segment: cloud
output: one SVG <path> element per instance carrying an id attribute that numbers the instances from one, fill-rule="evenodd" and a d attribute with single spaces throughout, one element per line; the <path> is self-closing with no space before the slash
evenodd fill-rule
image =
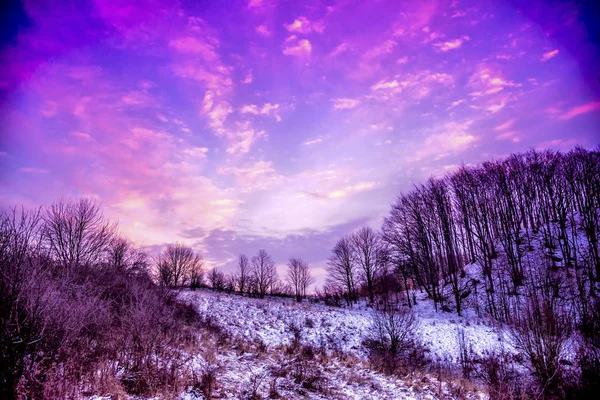
<path id="1" fill-rule="evenodd" d="M 341 189 L 334 190 L 326 194 L 326 197 L 330 199 L 337 199 L 346 197 L 360 192 L 372 190 L 378 186 L 378 182 L 360 182 L 354 185 L 347 186 Z"/>
<path id="2" fill-rule="evenodd" d="M 215 96 L 215 92 L 209 90 L 205 94 L 202 104 L 201 112 L 207 116 L 209 121 L 209 126 L 219 135 L 225 134 L 224 124 L 229 115 L 233 112 L 233 109 L 227 101 L 216 102 Z"/>
<path id="3" fill-rule="evenodd" d="M 246 128 L 240 130 L 234 134 L 230 138 L 231 143 L 226 152 L 229 154 L 244 154 L 249 152 L 252 145 L 260 138 L 266 135 L 266 132 L 263 130 L 258 130 L 251 128 Z"/>
<path id="4" fill-rule="evenodd" d="M 314 139 L 303 142 L 302 145 L 309 146 L 317 144 L 322 142 L 324 140 L 320 137 L 315 139 Z"/>
<path id="5" fill-rule="evenodd" d="M 356 99 L 344 98 L 338 98 L 332 100 L 334 104 L 334 108 L 339 110 L 346 109 L 351 109 L 355 107 L 360 104 L 360 100 Z"/>
<path id="6" fill-rule="evenodd" d="M 206 154 L 208 153 L 209 149 L 205 147 L 193 147 L 191 148 L 187 148 L 183 150 L 183 153 L 190 156 L 194 158 L 199 158 L 203 159 L 206 158 Z"/>
<path id="7" fill-rule="evenodd" d="M 253 82 L 253 76 L 251 71 L 247 73 L 244 79 L 241 83 L 244 84 L 249 84 Z"/>
<path id="8" fill-rule="evenodd" d="M 547 61 L 559 54 L 559 50 L 557 49 L 550 51 L 544 53 L 541 58 L 540 60 L 543 62 Z"/>
<path id="9" fill-rule="evenodd" d="M 199 39 L 194 37 L 189 36 L 172 40 L 169 42 L 169 46 L 173 48 L 182 53 L 187 53 L 196 55 L 200 55 L 204 60 L 209 62 L 213 62 L 219 59 L 219 55 L 217 54 L 213 45 L 208 43 L 204 40 Z"/>
<path id="10" fill-rule="evenodd" d="M 310 41 L 306 39 L 297 40 L 296 36 L 292 35 L 286 39 L 284 46 L 283 53 L 285 55 L 297 57 L 306 57 L 310 55 L 312 51 L 312 46 Z"/>
<path id="11" fill-rule="evenodd" d="M 463 43 L 463 39 L 459 38 L 454 40 L 438 43 L 433 44 L 433 46 L 443 52 L 446 52 L 452 50 L 457 49 L 461 47 Z M 469 39 L 464 39 L 467 40 Z"/>
<path id="12" fill-rule="evenodd" d="M 46 101 L 40 112 L 43 116 L 49 118 L 55 116 L 57 112 L 57 103 L 53 101 Z"/>
<path id="13" fill-rule="evenodd" d="M 49 173 L 48 170 L 42 168 L 32 167 L 22 167 L 24 168 L 20 168 L 20 171 L 25 173 L 34 174 L 47 174 Z"/>
<path id="14" fill-rule="evenodd" d="M 393 40 L 387 40 L 365 53 L 364 58 L 370 59 L 382 56 L 391 53 L 397 44 L 397 42 Z"/>
<path id="15" fill-rule="evenodd" d="M 245 192 L 252 192 L 261 190 L 265 190 L 283 181 L 283 177 L 277 173 L 271 161 L 260 160 L 242 167 L 223 167 L 219 168 L 218 173 L 221 174 L 234 176 L 239 184 Z"/>
<path id="16" fill-rule="evenodd" d="M 278 104 L 265 103 L 261 108 L 255 104 L 245 105 L 240 108 L 240 112 L 243 114 L 264 115 L 273 115 L 278 122 L 281 121 L 281 117 L 279 113 L 280 105 Z"/>
<path id="17" fill-rule="evenodd" d="M 95 142 L 95 140 L 92 136 L 87 133 L 78 131 L 75 131 L 71 133 L 71 135 L 80 140 L 88 142 Z"/>
<path id="18" fill-rule="evenodd" d="M 248 8 L 260 9 L 266 5 L 268 1 L 269 0 L 249 0 L 248 3 Z"/>
<path id="19" fill-rule="evenodd" d="M 388 81 L 382 80 L 371 86 L 371 90 L 375 91 L 385 89 L 393 89 L 398 87 L 399 85 L 398 81 L 396 80 Z"/>
<path id="20" fill-rule="evenodd" d="M 515 119 L 511 119 L 504 123 L 499 125 L 494 128 L 495 131 L 500 131 L 505 130 L 509 128 L 514 124 L 516 120 Z"/>
<path id="21" fill-rule="evenodd" d="M 563 114 L 558 118 L 561 120 L 568 120 L 577 116 L 591 112 L 595 111 L 600 110 L 600 101 L 595 101 L 589 103 L 571 108 L 570 110 Z"/>
<path id="22" fill-rule="evenodd" d="M 509 132 L 504 132 L 496 136 L 497 141 L 498 140 L 510 140 L 515 143 L 520 142 L 521 138 L 517 135 L 517 132 L 513 131 L 507 131 Z"/>
<path id="23" fill-rule="evenodd" d="M 284 25 L 286 29 L 290 32 L 296 33 L 307 34 L 314 32 L 321 33 L 323 32 L 325 28 L 323 22 L 320 21 L 314 22 L 309 21 L 306 17 L 300 16 L 293 20 L 293 22 L 289 24 Z"/>
<path id="24" fill-rule="evenodd" d="M 347 43 L 343 42 L 337 46 L 336 47 L 329 55 L 330 57 L 334 57 L 340 54 L 347 52 L 350 48 L 350 47 Z"/>
<path id="25" fill-rule="evenodd" d="M 258 34 L 266 37 L 271 36 L 272 33 L 265 24 L 258 25 L 255 29 Z"/>

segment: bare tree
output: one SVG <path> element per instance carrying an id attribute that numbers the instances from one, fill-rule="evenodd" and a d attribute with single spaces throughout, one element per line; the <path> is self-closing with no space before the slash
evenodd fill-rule
<path id="1" fill-rule="evenodd" d="M 262 248 L 255 257 L 252 258 L 252 275 L 256 284 L 257 294 L 261 297 L 270 292 L 277 281 L 277 274 L 275 266 L 275 263 L 270 255 Z"/>
<path id="2" fill-rule="evenodd" d="M 225 275 L 215 267 L 208 273 L 208 279 L 212 288 L 215 290 L 222 290 L 225 288 L 226 282 Z"/>
<path id="3" fill-rule="evenodd" d="M 360 266 L 363 280 L 367 287 L 370 302 L 373 303 L 374 299 L 375 288 L 374 286 L 376 274 L 380 265 L 378 261 L 378 256 L 381 245 L 381 240 L 379 234 L 369 227 L 363 227 L 352 236 L 352 244 L 354 248 L 353 254 L 358 265 Z"/>
<path id="4" fill-rule="evenodd" d="M 131 241 L 121 236 L 115 236 L 109 245 L 107 251 L 107 261 L 109 266 L 120 272 L 124 272 L 138 274 L 146 274 L 149 266 L 147 253 L 137 249 Z"/>
<path id="5" fill-rule="evenodd" d="M 57 260 L 66 271 L 71 272 L 76 268 L 82 265 L 89 265 L 98 261 L 104 256 L 116 232 L 116 225 L 104 219 L 99 205 L 88 197 L 73 201 L 69 200 L 62 200 L 49 207 L 43 215 L 43 231 L 45 242 L 51 255 Z"/>
<path id="6" fill-rule="evenodd" d="M 297 302 L 301 302 L 306 295 L 307 288 L 316 280 L 312 276 L 308 263 L 299 258 L 290 258 L 288 265 L 288 269 L 286 278 L 287 282 L 291 287 L 294 292 Z"/>
<path id="7" fill-rule="evenodd" d="M 248 257 L 244 254 L 239 255 L 238 263 L 237 280 L 237 284 L 240 294 L 246 293 L 244 292 L 248 290 L 248 282 L 250 273 L 250 269 Z"/>
<path id="8" fill-rule="evenodd" d="M 162 285 L 178 287 L 183 285 L 190 281 L 192 277 L 196 278 L 200 275 L 204 265 L 202 257 L 194 252 L 191 247 L 181 243 L 169 244 L 166 249 L 162 252 L 157 261 L 159 280 Z"/>
<path id="9" fill-rule="evenodd" d="M 357 266 L 354 261 L 352 243 L 349 237 L 343 237 L 336 243 L 328 260 L 328 272 L 327 283 L 328 287 L 345 289 L 347 305 L 350 305 L 352 301 L 356 301 L 357 294 L 356 287 Z"/>

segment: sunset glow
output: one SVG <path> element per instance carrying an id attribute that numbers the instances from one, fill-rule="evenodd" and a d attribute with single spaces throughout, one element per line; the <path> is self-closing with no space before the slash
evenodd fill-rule
<path id="1" fill-rule="evenodd" d="M 476 163 L 532 148 L 568 150 L 577 145 L 593 149 L 600 141 L 600 93 L 596 68 L 600 63 L 599 53 L 582 20 L 582 9 L 567 2 L 532 5 L 501 1 L 281 1 L 271 0 L 187 2 L 92 0 L 88 2 L 25 2 L 18 30 L 4 40 L 0 53 L 0 205 L 38 206 L 62 197 L 94 196 L 101 202 L 107 216 L 118 220 L 123 233 L 155 253 L 167 243 L 182 241 L 203 254 L 209 267 L 233 269 L 238 253 L 254 254 L 260 247 L 268 250 L 282 269 L 290 256 L 302 257 L 312 265 L 318 283 L 322 282 L 327 256 L 338 237 L 366 224 L 378 228 L 398 193 L 435 175 L 439 177 L 463 164 Z"/>

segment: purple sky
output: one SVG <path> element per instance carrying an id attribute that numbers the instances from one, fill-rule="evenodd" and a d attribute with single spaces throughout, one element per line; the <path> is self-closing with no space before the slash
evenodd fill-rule
<path id="1" fill-rule="evenodd" d="M 96 0 L 53 2 L 26 1 L 23 7 L 28 20 L 0 50 L 0 205 L 40 205 L 61 197 L 92 195 L 101 201 L 108 217 L 119 219 L 122 231 L 141 245 L 158 247 L 178 240 L 192 245 L 205 256 L 209 264 L 231 270 L 240 251 L 253 256 L 260 247 L 268 250 L 282 268 L 290 256 L 303 257 L 312 264 L 321 283 L 326 259 L 336 239 L 366 223 L 376 228 L 397 194 L 432 175 L 440 176 L 463 163 L 471 164 L 531 148 L 569 149 L 578 144 L 591 149 L 599 143 L 600 103 L 597 69 L 600 57 L 582 21 L 585 12 L 569 2 L 524 2 L 524 7 L 506 1 L 180 1 L 139 1 Z"/>

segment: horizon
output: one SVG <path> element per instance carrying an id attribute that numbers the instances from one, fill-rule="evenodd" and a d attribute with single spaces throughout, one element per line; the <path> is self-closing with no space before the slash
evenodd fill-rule
<path id="1" fill-rule="evenodd" d="M 73 6 L 57 5 L 52 10 L 27 1 L 15 11 L 12 28 L 3 32 L 0 59 L 0 105 L 2 112 L 0 147 L 0 206 L 40 206 L 60 198 L 89 196 L 101 202 L 106 217 L 118 220 L 123 234 L 156 255 L 167 243 L 184 242 L 202 254 L 208 266 L 231 272 L 240 253 L 252 256 L 262 247 L 272 254 L 281 275 L 289 257 L 301 257 L 311 265 L 319 287 L 323 283 L 327 258 L 336 239 L 365 225 L 378 228 L 397 195 L 432 176 L 442 176 L 464 164 L 473 165 L 533 148 L 567 151 L 577 146 L 592 149 L 599 144 L 600 106 L 598 71 L 600 55 L 584 4 L 544 2 L 534 6 L 502 1 L 405 3 L 386 1 L 363 5 L 346 1 L 304 3 L 260 0 L 236 1 L 225 9 L 216 5 L 164 4 L 148 1 L 141 4 L 97 0 Z"/>

